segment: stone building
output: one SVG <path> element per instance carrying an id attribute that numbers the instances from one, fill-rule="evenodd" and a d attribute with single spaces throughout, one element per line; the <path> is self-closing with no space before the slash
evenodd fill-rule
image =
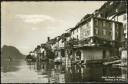
<path id="1" fill-rule="evenodd" d="M 120 51 L 121 55 L 120 53 L 122 60 L 123 63 L 121 64 L 127 64 L 127 60 L 128 62 L 127 57 L 128 42 L 128 35 L 127 31 L 128 33 L 127 22 L 127 2 L 125 1 L 109 1 L 105 3 L 101 8 L 96 11 L 95 10 L 95 15 L 98 17 L 102 17 L 102 18 L 104 17 L 100 15 L 102 14 L 106 15 L 106 18 L 112 20 L 120 22 L 124 23 L 123 24 L 123 31 L 122 44 L 121 50 L 122 49 L 121 51 L 120 49 L 121 53 Z"/>
<path id="2" fill-rule="evenodd" d="M 71 28 L 65 33 L 64 33 L 60 36 L 58 36 L 53 39 L 48 38 L 48 41 L 46 42 L 47 48 L 46 48 L 49 52 L 47 56 L 50 56 L 51 58 L 55 58 L 59 56 L 62 57 L 66 58 L 66 61 L 80 61 L 85 62 L 94 61 L 100 62 L 105 59 L 109 59 L 111 57 L 115 56 L 120 58 L 120 55 L 119 48 L 123 46 L 122 43 L 127 46 L 127 21 L 126 16 L 127 18 L 126 7 L 126 3 L 122 1 L 123 2 L 116 1 L 118 2 L 111 1 L 107 1 L 105 4 L 95 11 L 93 12 L 95 13 L 85 15 L 76 25 L 75 27 Z M 123 57 L 123 59 L 126 58 L 128 57 Z M 67 35 L 68 34 L 70 35 Z M 125 39 L 122 39 L 123 38 Z M 52 54 L 49 54 L 50 53 Z M 53 55 L 55 56 L 52 56 Z"/>
<path id="3" fill-rule="evenodd" d="M 73 53 L 72 53 L 74 61 L 75 60 L 80 60 L 84 61 L 91 60 L 101 60 L 105 58 L 107 58 L 112 56 L 116 56 L 119 54 L 116 54 L 117 51 L 116 50 L 114 51 L 114 49 L 119 48 L 117 47 L 119 46 L 116 46 L 116 48 L 112 45 L 118 45 L 121 46 L 119 45 L 120 43 L 123 32 L 122 28 L 123 27 L 122 23 L 115 21 L 110 20 L 102 18 L 101 18 L 90 16 L 90 17 L 81 22 L 79 22 L 79 23 L 75 28 L 71 30 L 71 38 L 75 38 L 78 39 L 79 43 L 80 44 L 74 45 L 73 49 Z M 115 53 L 114 53 L 110 52 L 112 51 L 112 49 Z M 74 32 L 76 33 L 73 33 Z"/>

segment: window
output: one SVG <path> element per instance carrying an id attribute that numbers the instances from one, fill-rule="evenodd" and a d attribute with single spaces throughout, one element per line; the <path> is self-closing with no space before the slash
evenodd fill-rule
<path id="1" fill-rule="evenodd" d="M 106 52 L 107 51 L 103 50 L 103 58 L 106 58 Z"/>
<path id="2" fill-rule="evenodd" d="M 112 32 L 111 31 L 107 31 L 107 39 L 110 39 L 111 41 L 112 37 Z"/>
<path id="3" fill-rule="evenodd" d="M 123 20 L 126 20 L 126 15 L 124 15 L 123 18 Z"/>
<path id="4" fill-rule="evenodd" d="M 73 33 L 74 35 L 74 30 Z"/>
<path id="5" fill-rule="evenodd" d="M 88 28 L 89 24 L 89 23 L 86 23 Z"/>
<path id="6" fill-rule="evenodd" d="M 106 22 L 104 20 L 103 22 L 103 27 L 105 27 L 106 26 Z"/>
<path id="7" fill-rule="evenodd" d="M 109 28 L 111 28 L 111 22 L 109 22 L 108 25 Z"/>
<path id="8" fill-rule="evenodd" d="M 99 26 L 102 27 L 102 21 L 99 20 Z"/>
<path id="9" fill-rule="evenodd" d="M 64 49 L 61 49 L 61 56 L 64 57 L 65 57 L 65 54 Z"/>
<path id="10" fill-rule="evenodd" d="M 118 31 L 116 31 L 116 38 L 118 38 Z"/>
<path id="11" fill-rule="evenodd" d="M 86 38 L 87 37 L 90 35 L 90 30 L 86 30 L 84 34 Z"/>
<path id="12" fill-rule="evenodd" d="M 116 24 L 116 28 L 118 31 L 119 26 L 120 25 Z"/>
<path id="13" fill-rule="evenodd" d="M 77 31 L 78 33 L 78 29 L 77 27 Z"/>
<path id="14" fill-rule="evenodd" d="M 124 32 L 126 29 L 126 24 L 124 24 Z"/>
<path id="15" fill-rule="evenodd" d="M 104 29 L 103 31 L 103 35 L 106 35 L 106 30 Z"/>
<path id="16" fill-rule="evenodd" d="M 77 38 L 78 40 L 78 36 L 77 34 Z"/>
<path id="17" fill-rule="evenodd" d="M 98 30 L 99 32 L 98 28 L 95 28 L 95 34 L 98 35 L 99 34 Z"/>
<path id="18" fill-rule="evenodd" d="M 76 53 L 76 59 L 79 60 L 81 59 L 81 51 L 79 49 Z"/>
<path id="19" fill-rule="evenodd" d="M 95 19 L 95 25 L 98 26 L 98 21 L 99 20 Z"/>
<path id="20" fill-rule="evenodd" d="M 98 34 L 98 29 L 96 29 L 96 34 Z"/>
<path id="21" fill-rule="evenodd" d="M 108 33 L 109 36 L 112 36 L 112 32 L 110 30 Z"/>

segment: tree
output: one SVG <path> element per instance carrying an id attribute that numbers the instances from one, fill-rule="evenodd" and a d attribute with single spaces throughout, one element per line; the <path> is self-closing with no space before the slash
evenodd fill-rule
<path id="1" fill-rule="evenodd" d="M 52 51 L 51 47 L 49 43 L 46 44 L 44 44 L 40 46 L 46 50 L 46 57 L 48 57 L 50 59 L 54 59 L 54 53 Z"/>

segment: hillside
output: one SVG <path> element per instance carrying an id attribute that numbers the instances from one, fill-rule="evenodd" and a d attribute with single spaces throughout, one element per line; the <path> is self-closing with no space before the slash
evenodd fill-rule
<path id="1" fill-rule="evenodd" d="M 104 6 L 103 4 L 100 9 L 96 10 L 97 12 L 98 10 L 98 14 L 99 12 L 102 16 L 103 17 L 109 17 L 115 15 L 115 14 L 118 15 L 125 13 L 126 11 L 127 6 L 125 1 L 109 1 L 105 3 L 104 2 Z"/>
<path id="2" fill-rule="evenodd" d="M 21 53 L 16 47 L 4 45 L 2 49 L 1 50 L 1 59 L 11 59 L 9 58 L 14 59 L 23 59 L 25 56 L 22 54 Z"/>
<path id="3" fill-rule="evenodd" d="M 7 72 L 14 71 L 18 70 L 17 66 L 19 66 L 21 62 L 25 57 L 26 56 L 20 53 L 20 52 L 16 47 L 4 45 L 1 50 L 1 71 L 3 72 Z"/>

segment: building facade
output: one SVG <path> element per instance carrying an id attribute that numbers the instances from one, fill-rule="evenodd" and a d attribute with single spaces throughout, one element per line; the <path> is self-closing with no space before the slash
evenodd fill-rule
<path id="1" fill-rule="evenodd" d="M 121 39 L 123 35 L 123 29 L 122 31 L 123 24 L 120 22 L 115 21 L 102 18 L 92 17 L 87 19 L 86 18 L 85 22 L 79 23 L 79 26 L 76 28 L 72 29 L 71 33 L 71 38 L 73 38 L 77 35 L 80 35 L 79 40 L 80 41 L 85 41 L 83 45 L 83 42 L 82 44 L 80 43 L 74 47 L 72 55 L 73 56 L 73 60 L 75 60 L 76 62 L 77 59 L 82 61 L 86 61 L 85 62 L 89 60 L 100 60 L 111 57 L 111 56 L 115 56 L 118 54 L 115 54 L 117 52 L 113 51 L 114 52 L 116 52 L 112 54 L 111 49 L 113 46 L 114 45 L 110 43 L 114 42 L 116 44 L 121 42 Z M 102 48 L 101 46 L 96 47 L 98 46 L 95 45 L 99 44 L 103 44 L 104 46 L 107 42 L 108 41 L 109 41 L 108 45 L 110 45 L 110 47 L 106 47 Z M 73 34 L 73 32 L 78 31 L 78 30 L 80 31 L 76 33 L 78 34 Z M 101 41 L 102 39 L 102 42 L 99 42 Z M 118 48 L 117 46 L 116 48 Z M 114 48 L 112 49 L 114 50 Z M 100 38 L 100 41 L 99 40 Z"/>
<path id="2" fill-rule="evenodd" d="M 66 59 L 66 61 L 81 61 L 86 62 L 92 60 L 101 60 L 112 57 L 112 56 L 116 56 L 120 57 L 120 55 L 119 48 L 122 47 L 122 41 L 124 41 L 124 46 L 126 45 L 127 47 L 127 19 L 126 6 L 125 2 L 120 2 L 108 1 L 100 8 L 93 12 L 95 13 L 91 14 L 88 14 L 83 17 L 74 28 L 69 28 L 71 29 L 67 32 L 71 35 L 67 36 L 64 35 L 66 34 L 62 34 L 61 36 L 58 36 L 53 39 L 48 38 L 47 46 L 46 50 L 52 52 L 56 56 L 52 56 L 55 58 L 59 56 L 61 57 L 65 57 Z M 123 59 L 127 59 L 127 55 L 126 55 L 121 58 Z M 50 53 L 45 53 L 48 54 Z"/>

